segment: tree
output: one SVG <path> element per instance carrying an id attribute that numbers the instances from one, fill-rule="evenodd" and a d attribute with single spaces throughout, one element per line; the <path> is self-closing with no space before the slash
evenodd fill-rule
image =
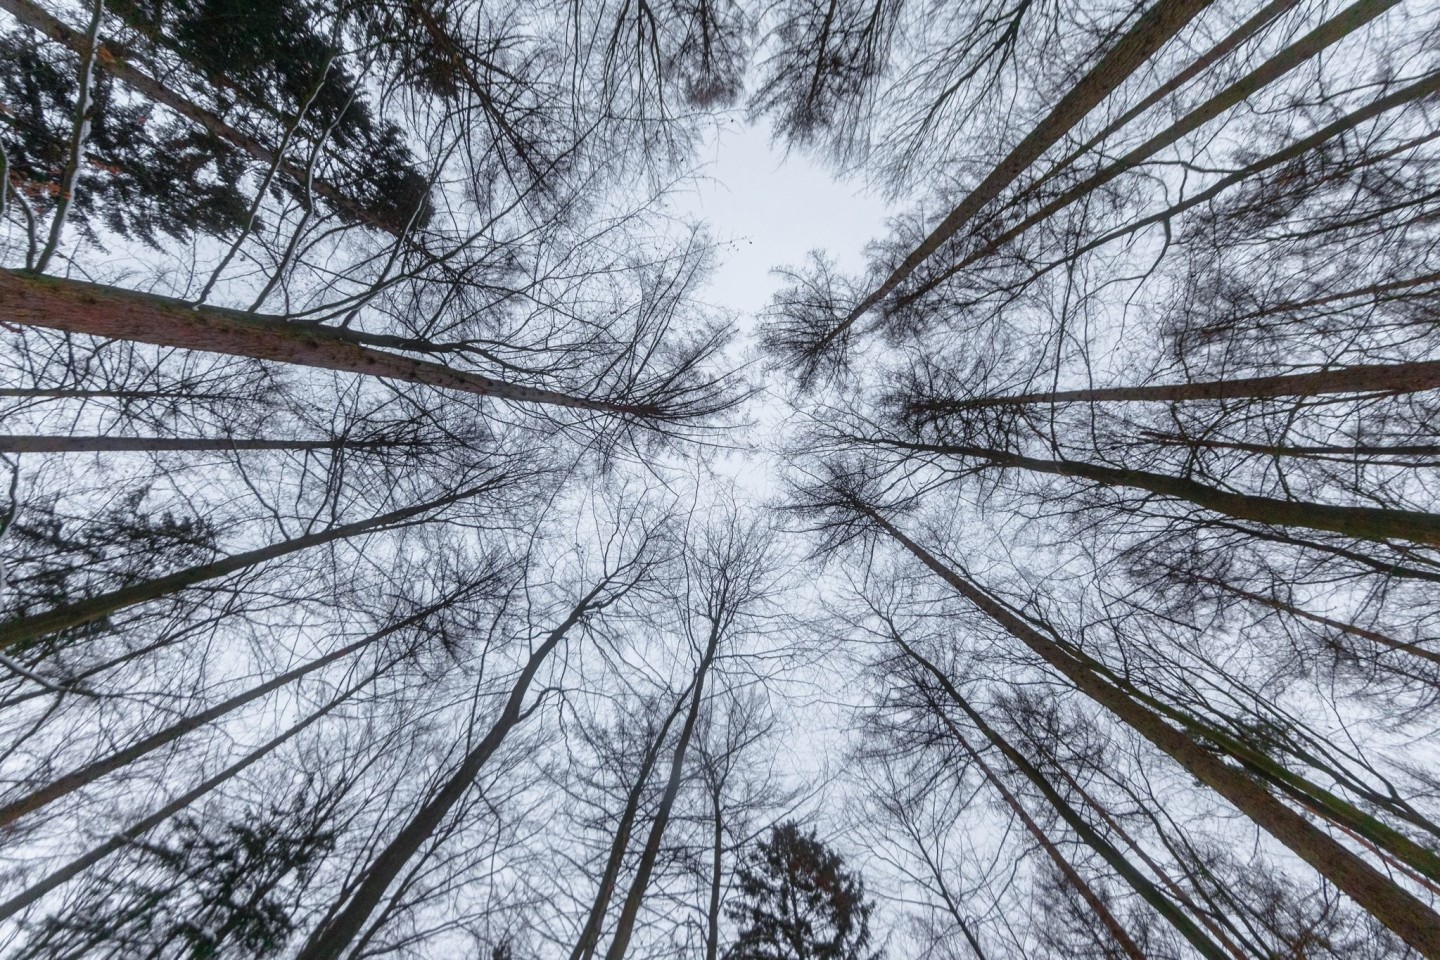
<path id="1" fill-rule="evenodd" d="M 789 821 L 773 827 L 768 837 L 758 843 L 737 871 L 737 894 L 727 908 L 727 914 L 739 927 L 737 939 L 723 952 L 727 960 L 853 960 L 882 956 L 883 950 L 872 950 L 869 921 L 873 906 L 858 875 L 846 869 L 842 857 L 819 840 L 813 829 L 806 831 L 797 822 Z"/>

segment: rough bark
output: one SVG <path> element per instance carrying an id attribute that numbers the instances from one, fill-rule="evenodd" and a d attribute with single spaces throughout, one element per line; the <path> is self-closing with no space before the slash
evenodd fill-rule
<path id="1" fill-rule="evenodd" d="M 902 533 L 868 505 L 855 503 L 854 508 L 868 517 L 882 531 L 1079 689 L 1221 796 L 1308 864 L 1423 956 L 1440 960 L 1440 914 L 1366 863 L 1363 859 L 1303 818 L 1243 772 L 1228 765 L 1185 731 L 1177 729 L 1102 677 L 1010 609 Z"/>
<path id="2" fill-rule="evenodd" d="M 392 354 L 356 343 L 343 330 L 287 322 L 281 318 L 205 306 L 200 308 L 180 300 L 102 285 L 0 269 L 0 313 L 9 323 L 153 344 L 375 376 L 508 400 L 637 417 L 664 417 L 663 407 L 576 396 L 510 383 L 431 362 Z"/>

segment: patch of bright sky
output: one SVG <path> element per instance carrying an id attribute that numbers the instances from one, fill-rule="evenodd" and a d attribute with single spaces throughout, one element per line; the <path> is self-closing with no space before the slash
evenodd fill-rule
<path id="1" fill-rule="evenodd" d="M 739 312 L 739 327 L 748 338 L 756 319 L 782 281 L 770 272 L 774 267 L 801 264 L 810 250 L 825 248 L 847 273 L 863 269 L 865 243 L 883 235 L 891 208 L 879 197 L 865 192 L 862 184 L 837 178 L 824 164 L 805 153 L 771 145 L 768 126 L 746 124 L 738 118 L 728 118 L 700 152 L 700 178 L 692 189 L 677 192 L 670 205 L 675 212 L 708 222 L 714 240 L 720 243 L 719 265 L 704 292 L 705 300 Z"/>
<path id="2" fill-rule="evenodd" d="M 801 151 L 788 152 L 770 142 L 768 125 L 748 125 L 738 118 L 727 118 L 699 152 L 700 170 L 694 185 L 673 195 L 669 207 L 676 215 L 705 222 L 718 245 L 717 266 L 700 296 L 707 302 L 734 312 L 743 341 L 735 359 L 748 355 L 758 317 L 784 281 L 771 271 L 781 266 L 801 266 L 811 250 L 824 249 L 844 272 L 858 274 L 865 268 L 865 244 L 886 234 L 886 220 L 894 209 L 860 182 L 839 178 L 821 161 Z M 775 490 L 774 464 L 752 449 L 736 451 L 715 466 L 760 497 Z M 750 408 L 762 444 L 769 439 L 784 412 L 761 393 Z"/>

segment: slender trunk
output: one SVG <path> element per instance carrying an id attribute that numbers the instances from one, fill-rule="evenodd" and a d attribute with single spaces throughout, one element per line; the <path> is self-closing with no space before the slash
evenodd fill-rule
<path id="1" fill-rule="evenodd" d="M 36 882 L 14 897 L 0 905 L 0 922 L 8 919 L 117 851 L 133 844 L 151 830 L 268 755 L 321 719 L 374 679 L 378 674 L 372 673 L 314 713 L 220 772 L 92 850 Z"/>
<path id="2" fill-rule="evenodd" d="M 1429 906 L 1387 878 L 1346 847 L 1296 813 L 1242 771 L 1228 765 L 1187 732 L 1177 729 L 1080 661 L 1016 613 L 939 560 L 864 503 L 852 505 L 943 580 L 1087 695 L 1227 800 L 1260 827 L 1306 862 L 1423 956 L 1440 960 L 1440 916 Z"/>
<path id="3" fill-rule="evenodd" d="M 864 298 L 820 343 L 822 348 L 836 339 L 902 282 L 1054 145 L 1206 7 L 1211 0 L 1163 0 L 1152 5 L 1129 30 L 990 173 L 957 204 L 937 226 L 874 291 Z"/>
<path id="4" fill-rule="evenodd" d="M 264 164 L 276 164 L 285 175 L 297 183 L 304 184 L 310 177 L 307 171 L 284 159 L 257 139 L 231 125 L 215 114 L 202 108 L 130 64 L 101 41 L 95 49 L 95 56 L 106 71 L 132 88 L 202 127 L 211 134 Z M 86 38 L 67 26 L 30 0 L 0 0 L 0 6 L 21 22 L 84 57 L 91 51 Z M 313 178 L 313 189 L 337 209 L 355 220 L 397 236 L 404 236 L 407 223 L 383 217 L 347 195 L 341 189 L 326 181 Z"/>
<path id="5" fill-rule="evenodd" d="M 1107 486 L 1141 489 L 1162 496 L 1185 501 L 1226 516 L 1273 526 L 1296 526 L 1342 534 L 1353 538 L 1378 541 L 1398 539 L 1440 547 L 1440 515 L 1407 510 L 1363 507 L 1346 507 L 1287 500 L 1226 491 L 1188 479 L 1145 471 L 1105 466 L 1079 461 L 1038 459 L 986 447 L 884 441 L 886 445 L 922 452 L 979 459 L 1003 468 L 1018 468 L 1045 474 L 1078 478 Z"/>
<path id="6" fill-rule="evenodd" d="M 916 403 L 910 408 L 919 413 L 939 415 L 992 407 L 1083 402 L 1175 402 L 1205 400 L 1304 397 L 1358 393 L 1408 393 L 1440 389 L 1440 361 L 1419 361 L 1407 363 L 1351 366 L 1307 373 L 1236 378 L 1176 384 L 1094 388 L 1027 393 L 959 400 L 935 400 Z"/>
<path id="7" fill-rule="evenodd" d="M 387 627 L 219 703 L 201 712 L 185 718 L 106 757 L 56 779 L 24 796 L 0 806 L 0 829 L 126 766 L 231 712 L 305 676 L 340 660 L 376 642 L 422 621 L 453 601 L 453 595 Z"/>
<path id="8" fill-rule="evenodd" d="M 938 273 L 905 296 L 906 303 L 912 301 L 968 265 L 991 254 L 1031 228 L 1152 158 L 1161 151 L 1247 99 L 1370 22 L 1397 4 L 1401 0 L 1361 0 L 1320 26 L 1193 110 L 1181 119 L 1120 158 L 1044 204 L 1020 221 L 985 243 L 981 249 L 967 255 L 957 264 Z M 1246 175 L 1253 175 L 1254 169 L 1246 167 Z"/>
<path id="9" fill-rule="evenodd" d="M 664 410 L 654 406 L 572 396 L 548 390 L 513 384 L 431 362 L 396 355 L 357 344 L 341 329 L 290 323 L 280 318 L 206 306 L 201 308 L 176 299 L 105 286 L 0 269 L 0 308 L 7 322 L 101 337 L 273 361 L 387 378 L 508 400 L 643 417 L 663 416 Z"/>
<path id="10" fill-rule="evenodd" d="M 709 896 L 706 913 L 706 934 L 704 960 L 718 960 L 718 954 L 723 884 L 724 827 L 721 791 L 717 785 L 711 788 L 711 801 L 713 821 L 712 827 Z"/>
<path id="11" fill-rule="evenodd" d="M 123 588 L 56 609 L 20 618 L 0 625 L 0 653 L 22 652 L 47 635 L 95 621 L 128 607 L 177 593 L 189 587 L 234 573 L 306 549 L 356 536 L 412 523 L 420 516 L 484 492 L 492 486 L 486 483 L 421 504 L 272 544 Z"/>
<path id="12" fill-rule="evenodd" d="M 1038 768 L 986 722 L 940 669 L 896 635 L 896 642 L 909 657 L 934 677 L 951 701 L 962 710 L 975 726 L 1041 793 L 1049 804 L 1089 847 L 1102 857 L 1131 887 L 1134 891 L 1181 933 L 1201 955 L 1213 960 L 1230 960 L 1226 953 L 1197 927 L 1194 922 L 1167 897 L 1117 849 L 1095 830 L 1055 788 Z M 1025 823 L 1092 908 L 1117 941 L 1130 955 L 1143 958 L 1143 953 L 1101 900 L 1089 888 L 1023 809 L 1019 802 L 943 712 L 937 710 L 956 739 Z"/>
<path id="13" fill-rule="evenodd" d="M 606 954 L 606 960 L 623 960 L 633 934 L 634 926 L 660 852 L 660 848 L 683 778 L 685 757 L 697 723 L 703 701 L 705 680 L 716 653 L 721 633 L 720 624 L 712 622 L 706 650 L 697 668 L 689 710 L 672 753 L 668 780 L 654 818 L 633 879 L 617 921 L 616 930 Z"/>
<path id="14" fill-rule="evenodd" d="M 104 0 L 93 0 L 92 18 L 84 41 L 84 50 L 80 55 L 80 69 L 77 81 L 76 112 L 73 124 L 68 157 L 62 174 L 48 238 L 35 265 L 36 272 L 43 273 L 59 246 L 67 216 L 74 199 L 76 186 L 93 117 L 94 103 L 93 95 L 97 39 L 104 12 Z"/>
<path id="15" fill-rule="evenodd" d="M 1279 458 L 1284 457 L 1304 459 L 1329 460 L 1339 459 L 1350 460 L 1366 457 L 1440 457 L 1440 444 L 1401 444 L 1305 445 L 1267 444 L 1197 438 L 1146 430 L 1140 433 L 1147 440 L 1161 445 L 1186 447 L 1192 449 L 1232 450 Z"/>
<path id="16" fill-rule="evenodd" d="M 443 786 L 429 798 L 363 872 L 363 877 L 346 904 L 310 935 L 295 960 L 338 960 L 356 939 L 398 875 L 438 830 L 449 813 L 471 788 L 480 771 L 508 735 L 524 718 L 524 701 L 533 680 L 548 657 L 588 612 L 600 605 L 597 601 L 606 585 L 603 581 L 584 597 L 531 654 L 511 690 L 499 717 L 482 739 L 467 754 Z"/>
<path id="17" fill-rule="evenodd" d="M 1420 646 L 1418 642 L 1404 642 L 1380 632 L 1313 613 L 1275 598 L 1243 589 L 1221 579 L 1206 576 L 1191 572 L 1184 572 L 1185 576 L 1197 582 L 1213 586 L 1230 594 L 1299 619 L 1340 631 L 1390 649 L 1396 650 L 1440 664 L 1440 653 Z"/>
<path id="18" fill-rule="evenodd" d="M 688 701 L 688 690 L 679 697 L 645 752 L 640 769 L 627 795 L 625 804 L 586 923 L 570 955 L 570 960 L 588 960 L 594 955 L 603 927 L 604 920 L 612 898 L 638 814 L 644 791 L 672 724 Z"/>
<path id="19" fill-rule="evenodd" d="M 217 437 L 204 438 L 118 437 L 44 435 L 40 436 L 0 435 L 0 453 L 146 452 L 260 450 L 308 451 L 313 450 L 371 449 L 400 445 L 377 441 L 354 441 L 343 439 L 315 440 L 272 440 Z"/>

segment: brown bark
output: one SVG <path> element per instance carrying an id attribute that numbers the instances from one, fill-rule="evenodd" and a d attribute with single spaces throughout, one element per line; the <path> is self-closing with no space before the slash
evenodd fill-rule
<path id="1" fill-rule="evenodd" d="M 106 757 L 56 779 L 24 796 L 0 806 L 0 830 L 22 817 L 34 812 L 171 743 L 191 732 L 277 689 L 340 660 L 384 638 L 422 621 L 454 599 L 449 597 L 381 630 L 227 699 L 210 708 L 185 718 Z"/>
<path id="2" fill-rule="evenodd" d="M 213 113 L 198 106 L 121 58 L 101 40 L 96 51 L 96 58 L 106 71 L 132 88 L 204 128 L 213 135 L 267 165 L 273 164 L 294 182 L 309 186 L 337 209 L 358 221 L 397 236 L 405 234 L 406 223 L 389 221 L 348 196 L 339 188 L 282 158 L 258 140 L 235 127 Z M 67 26 L 30 0 L 0 0 L 0 6 L 21 22 L 84 57 L 90 51 L 87 37 Z"/>
<path id="3" fill-rule="evenodd" d="M 984 460 L 999 467 L 1024 469 L 1039 473 L 1078 478 L 1109 486 L 1133 488 L 1192 503 L 1205 509 L 1243 520 L 1274 526 L 1295 526 L 1337 533 L 1360 539 L 1383 541 L 1399 539 L 1440 547 L 1440 515 L 1408 510 L 1335 506 L 1229 492 L 1184 478 L 1149 472 L 1076 461 L 1033 458 L 987 447 L 884 441 L 884 445 L 908 450 Z"/>
<path id="4" fill-rule="evenodd" d="M 602 582 L 583 598 L 531 654 L 513 686 L 499 717 L 483 738 L 467 754 L 443 786 L 429 798 L 366 869 L 352 896 L 338 912 L 314 931 L 297 954 L 296 960 L 337 960 L 354 942 L 398 875 L 439 828 L 449 813 L 471 788 L 480 771 L 508 735 L 524 718 L 524 699 L 533 680 L 543 664 L 568 633 L 589 612 L 599 605 L 598 600 L 607 583 Z"/>
<path id="5" fill-rule="evenodd" d="M 856 502 L 852 506 L 948 584 L 1097 703 L 1231 803 L 1256 824 L 1306 862 L 1423 956 L 1440 960 L 1440 916 L 1425 903 L 1384 876 L 1351 851 L 1278 800 L 1264 786 L 1223 761 L 1185 731 L 1176 728 L 1106 680 L 1014 612 L 898 530 L 868 505 Z"/>
<path id="6" fill-rule="evenodd" d="M 997 197 L 1113 91 L 1210 4 L 1210 0 L 1161 0 L 1145 11 L 1125 35 L 1069 91 L 1005 158 L 957 204 L 919 245 L 819 343 L 820 349 L 832 342 L 899 285 L 928 258 Z"/>
<path id="7" fill-rule="evenodd" d="M 663 407 L 573 396 L 553 391 L 513 384 L 441 365 L 381 351 L 354 342 L 344 330 L 291 323 L 277 317 L 188 304 L 181 300 L 101 285 L 0 269 L 0 316 L 7 322 L 84 334 L 375 376 L 508 400 L 638 417 L 664 417 Z"/>
<path id="8" fill-rule="evenodd" d="M 0 625 L 0 651 L 11 653 L 23 651 L 47 635 L 95 621 L 125 608 L 177 593 L 189 587 L 228 575 L 309 548 L 368 533 L 410 524 L 423 515 L 484 492 L 491 487 L 487 484 L 469 488 L 429 502 L 404 508 L 354 523 L 344 524 L 276 543 L 122 588 L 52 610 L 16 619 Z"/>

